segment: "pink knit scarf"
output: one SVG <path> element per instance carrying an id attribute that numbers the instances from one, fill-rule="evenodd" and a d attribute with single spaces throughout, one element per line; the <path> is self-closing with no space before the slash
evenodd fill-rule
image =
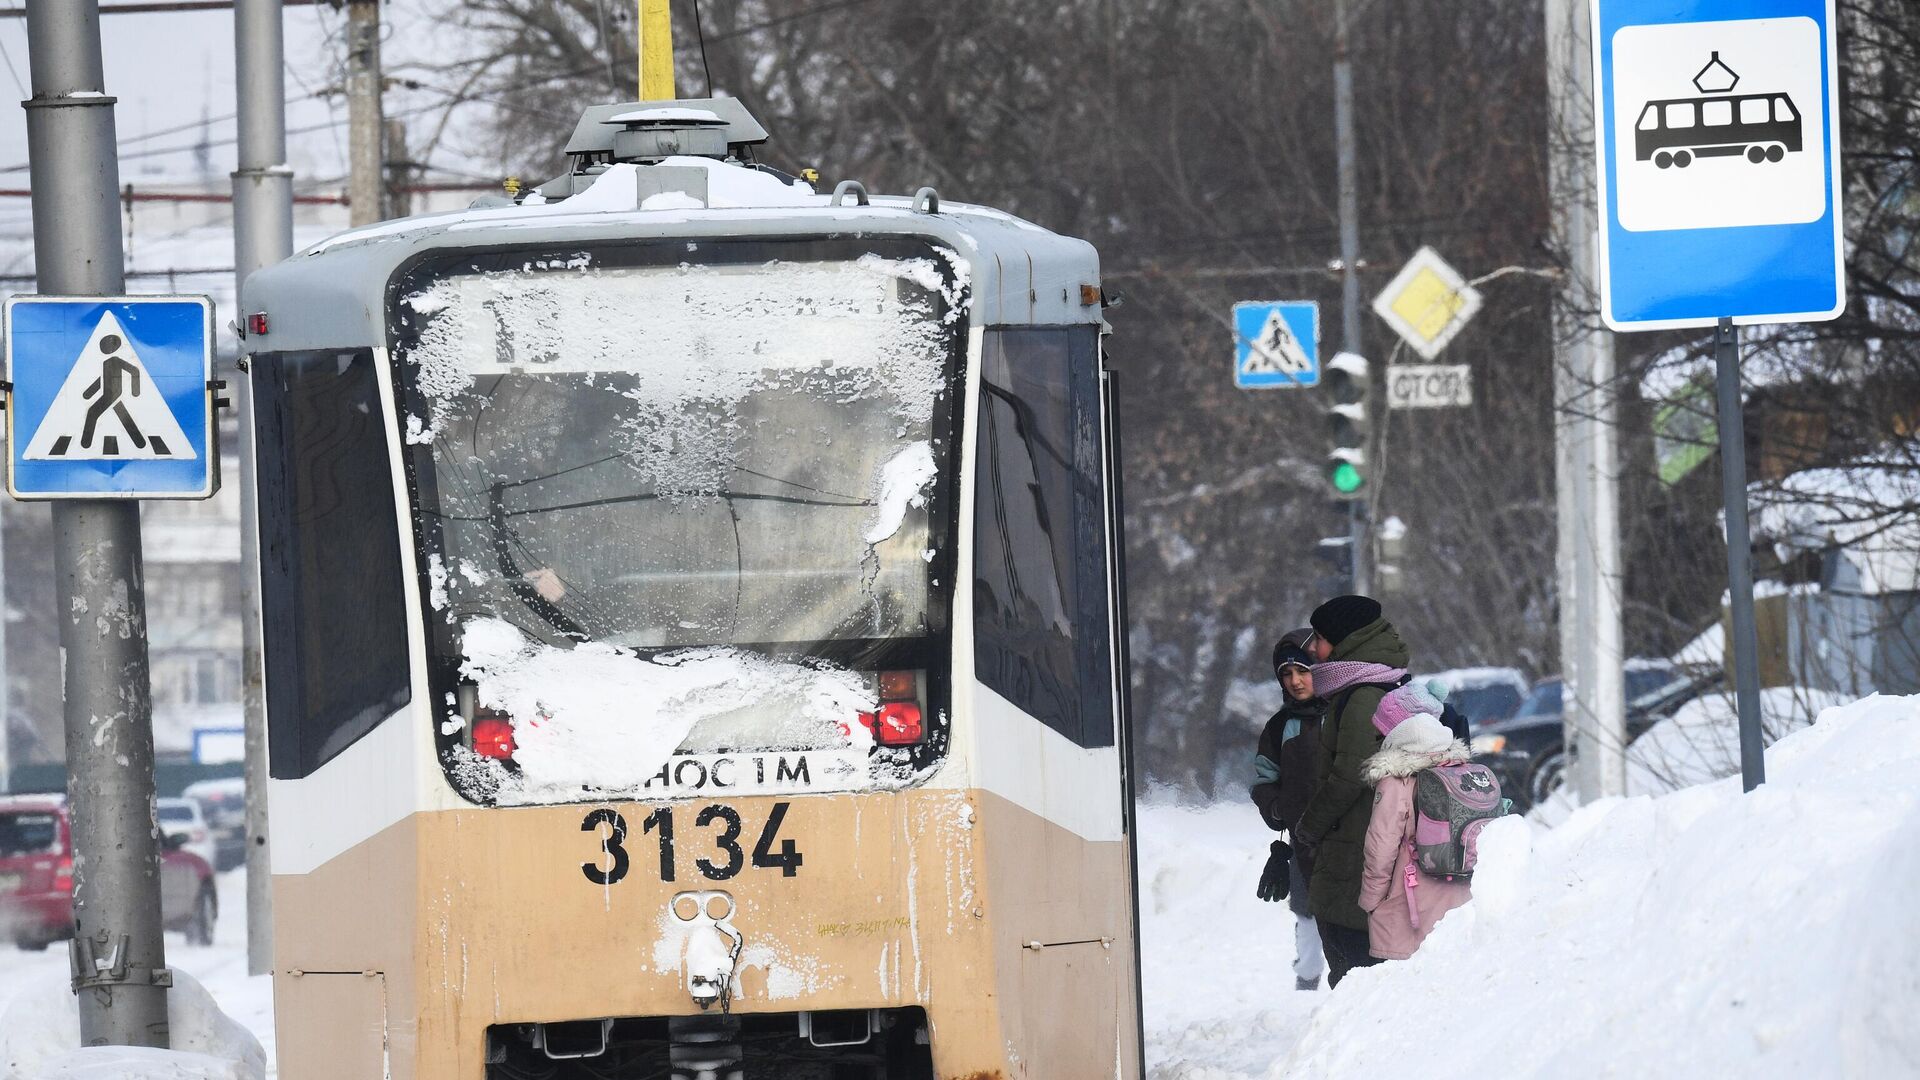
<path id="1" fill-rule="evenodd" d="M 1409 675 L 1407 670 L 1372 662 L 1360 661 L 1326 661 L 1314 665 L 1311 669 L 1315 696 L 1325 700 L 1351 686 L 1364 683 L 1395 683 Z"/>

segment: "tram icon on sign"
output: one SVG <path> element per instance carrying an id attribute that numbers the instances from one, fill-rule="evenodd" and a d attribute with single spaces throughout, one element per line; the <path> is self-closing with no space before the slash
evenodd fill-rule
<path id="1" fill-rule="evenodd" d="M 1658 169 L 1687 168 L 1697 158 L 1744 156 L 1752 164 L 1776 163 L 1803 149 L 1803 116 L 1787 92 L 1735 95 L 1733 91 L 1741 79 L 1714 51 L 1706 65 L 1693 77 L 1694 86 L 1704 96 L 1647 101 L 1635 125 L 1635 160 L 1652 162 Z"/>

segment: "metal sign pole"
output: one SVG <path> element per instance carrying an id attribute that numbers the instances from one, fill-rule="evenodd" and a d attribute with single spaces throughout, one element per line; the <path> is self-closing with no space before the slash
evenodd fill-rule
<path id="1" fill-rule="evenodd" d="M 1715 342 L 1719 443 L 1722 464 L 1731 624 L 1730 629 L 1744 791 L 1752 791 L 1765 780 L 1759 696 L 1757 631 L 1755 619 L 1746 480 L 1745 448 L 1739 362 L 1738 330 L 1729 318 L 1721 318 L 1718 324 Z"/>
<path id="2" fill-rule="evenodd" d="M 73 985 L 78 995 L 82 1043 L 167 1047 L 169 1038 L 157 836 L 153 806 L 153 740 L 138 501 L 83 501 L 55 503 L 56 599 L 65 669 L 65 731 L 73 862 Z M 113 104 L 104 91 L 97 0 L 29 0 L 27 11 L 33 97 L 26 103 L 37 285 L 42 294 L 115 295 L 124 287 Z"/>
<path id="3" fill-rule="evenodd" d="M 232 176 L 235 218 L 236 295 L 249 273 L 287 258 L 292 252 L 292 173 L 286 164 L 283 0 L 238 0 L 235 6 L 236 78 L 239 111 L 237 168 Z M 267 808 L 267 743 L 258 588 L 259 568 L 252 392 L 250 377 L 242 374 L 233 390 L 239 430 L 239 473 L 241 513 L 241 589 L 243 709 L 244 713 L 248 967 L 250 975 L 271 971 L 273 938 Z"/>
<path id="4" fill-rule="evenodd" d="M 1340 255 L 1342 267 L 1342 351 L 1362 355 L 1358 258 L 1359 240 L 1356 148 L 1353 121 L 1353 76 L 1349 52 L 1350 38 L 1346 0 L 1335 0 L 1335 109 Z M 1352 592 L 1365 595 L 1371 587 L 1372 550 L 1369 540 L 1369 497 L 1351 499 L 1347 504 L 1350 517 Z M 1379 470 L 1373 451 L 1378 442 L 1372 437 L 1373 425 L 1369 424 L 1367 483 L 1372 484 Z M 1363 382 L 1362 408 L 1374 408 L 1373 373 Z"/>

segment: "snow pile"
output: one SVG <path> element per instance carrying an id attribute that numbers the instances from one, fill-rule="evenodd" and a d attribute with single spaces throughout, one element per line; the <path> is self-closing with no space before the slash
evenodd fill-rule
<path id="1" fill-rule="evenodd" d="M 139 1047 L 102 1046 L 85 1048 L 61 1054 L 30 1074 L 31 1080 L 253 1080 L 263 1075 L 236 1061 L 192 1052 Z"/>
<path id="2" fill-rule="evenodd" d="M 1678 666 L 1699 669 L 1717 669 L 1725 667 L 1725 626 L 1720 622 L 1715 622 L 1675 653 L 1671 659 Z"/>
<path id="3" fill-rule="evenodd" d="M 810 185 L 796 178 L 790 184 L 771 173 L 699 157 L 677 156 L 664 159 L 655 167 L 619 162 L 608 167 L 584 190 L 555 204 L 530 196 L 527 205 L 541 208 L 546 214 L 648 210 L 682 210 L 712 208 L 769 208 L 825 206 L 831 199 L 817 195 Z M 657 167 L 698 169 L 707 174 L 707 197 L 705 202 L 681 192 L 660 192 L 643 201 L 639 199 L 640 169 Z M 524 216 L 528 211 L 523 207 L 510 216 Z"/>
<path id="4" fill-rule="evenodd" d="M 490 769 L 499 801 L 509 804 L 572 797 L 584 788 L 609 795 L 638 794 L 700 725 L 751 732 L 755 744 L 772 748 L 833 748 L 867 752 L 872 732 L 858 722 L 858 713 L 874 709 L 878 694 L 867 676 L 821 662 L 794 663 L 726 647 L 677 650 L 646 658 L 608 643 L 585 642 L 567 650 L 534 641 L 504 619 L 480 618 L 463 623 L 465 660 L 460 673 L 477 684 L 479 704 L 512 717 L 518 775 L 508 775 L 496 762 L 475 757 L 467 763 L 470 770 Z M 740 745 L 741 740 L 715 732 L 708 739 L 722 745 Z"/>
<path id="5" fill-rule="evenodd" d="M 266 1073 L 266 1056 L 258 1039 L 220 1010 L 211 995 L 190 974 L 175 968 L 167 1002 L 171 1050 L 112 1047 L 81 1048 L 78 1013 L 65 971 L 48 969 L 21 976 L 6 1011 L 0 1015 L 0 1080 L 105 1080 L 110 1077 L 144 1080 L 260 1080 Z"/>
<path id="6" fill-rule="evenodd" d="M 1784 559 L 1800 553 L 1843 549 L 1859 574 L 1858 590 L 1869 595 L 1920 590 L 1920 516 L 1913 511 L 1920 503 L 1920 469 L 1911 464 L 1916 448 L 1906 447 L 1881 459 L 1862 459 L 1844 467 L 1807 470 L 1789 475 L 1777 483 L 1749 485 L 1755 533 L 1775 544 Z"/>
<path id="7" fill-rule="evenodd" d="M 1920 697 L 1874 697 L 1823 713 L 1815 726 L 1787 737 L 1768 752 L 1769 784 L 1747 796 L 1732 779 L 1658 798 L 1607 799 L 1581 809 L 1559 828 L 1542 831 L 1515 817 L 1482 834 L 1474 903 L 1447 916 L 1413 960 L 1355 972 L 1314 1016 L 1298 1046 L 1266 1076 L 1478 1078 L 1489 1076 L 1908 1076 L 1920 1074 L 1920 1029 L 1909 1015 L 1920 988 L 1920 803 Z"/>
<path id="8" fill-rule="evenodd" d="M 1657 723 L 1627 748 L 1627 788 L 1629 795 L 1656 795 L 1738 774 L 1741 768 L 1737 705 L 1731 692 L 1705 694 L 1686 703 L 1670 717 Z M 1760 704 L 1763 743 L 1770 744 L 1792 732 L 1810 726 L 1823 709 L 1846 703 L 1850 698 L 1830 692 L 1791 686 L 1762 688 Z"/>

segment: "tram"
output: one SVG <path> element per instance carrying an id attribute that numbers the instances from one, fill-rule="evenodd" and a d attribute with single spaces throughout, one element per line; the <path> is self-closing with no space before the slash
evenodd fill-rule
<path id="1" fill-rule="evenodd" d="M 564 175 L 496 205 L 377 224 L 335 237 L 248 279 L 239 314 L 253 397 L 270 754 L 276 1034 L 283 1080 L 594 1078 L 1130 1078 L 1142 1075 L 1116 428 L 1097 255 L 1090 246 L 988 208 L 839 186 L 830 194 L 751 160 L 766 133 L 735 100 L 596 105 L 575 128 Z"/>

